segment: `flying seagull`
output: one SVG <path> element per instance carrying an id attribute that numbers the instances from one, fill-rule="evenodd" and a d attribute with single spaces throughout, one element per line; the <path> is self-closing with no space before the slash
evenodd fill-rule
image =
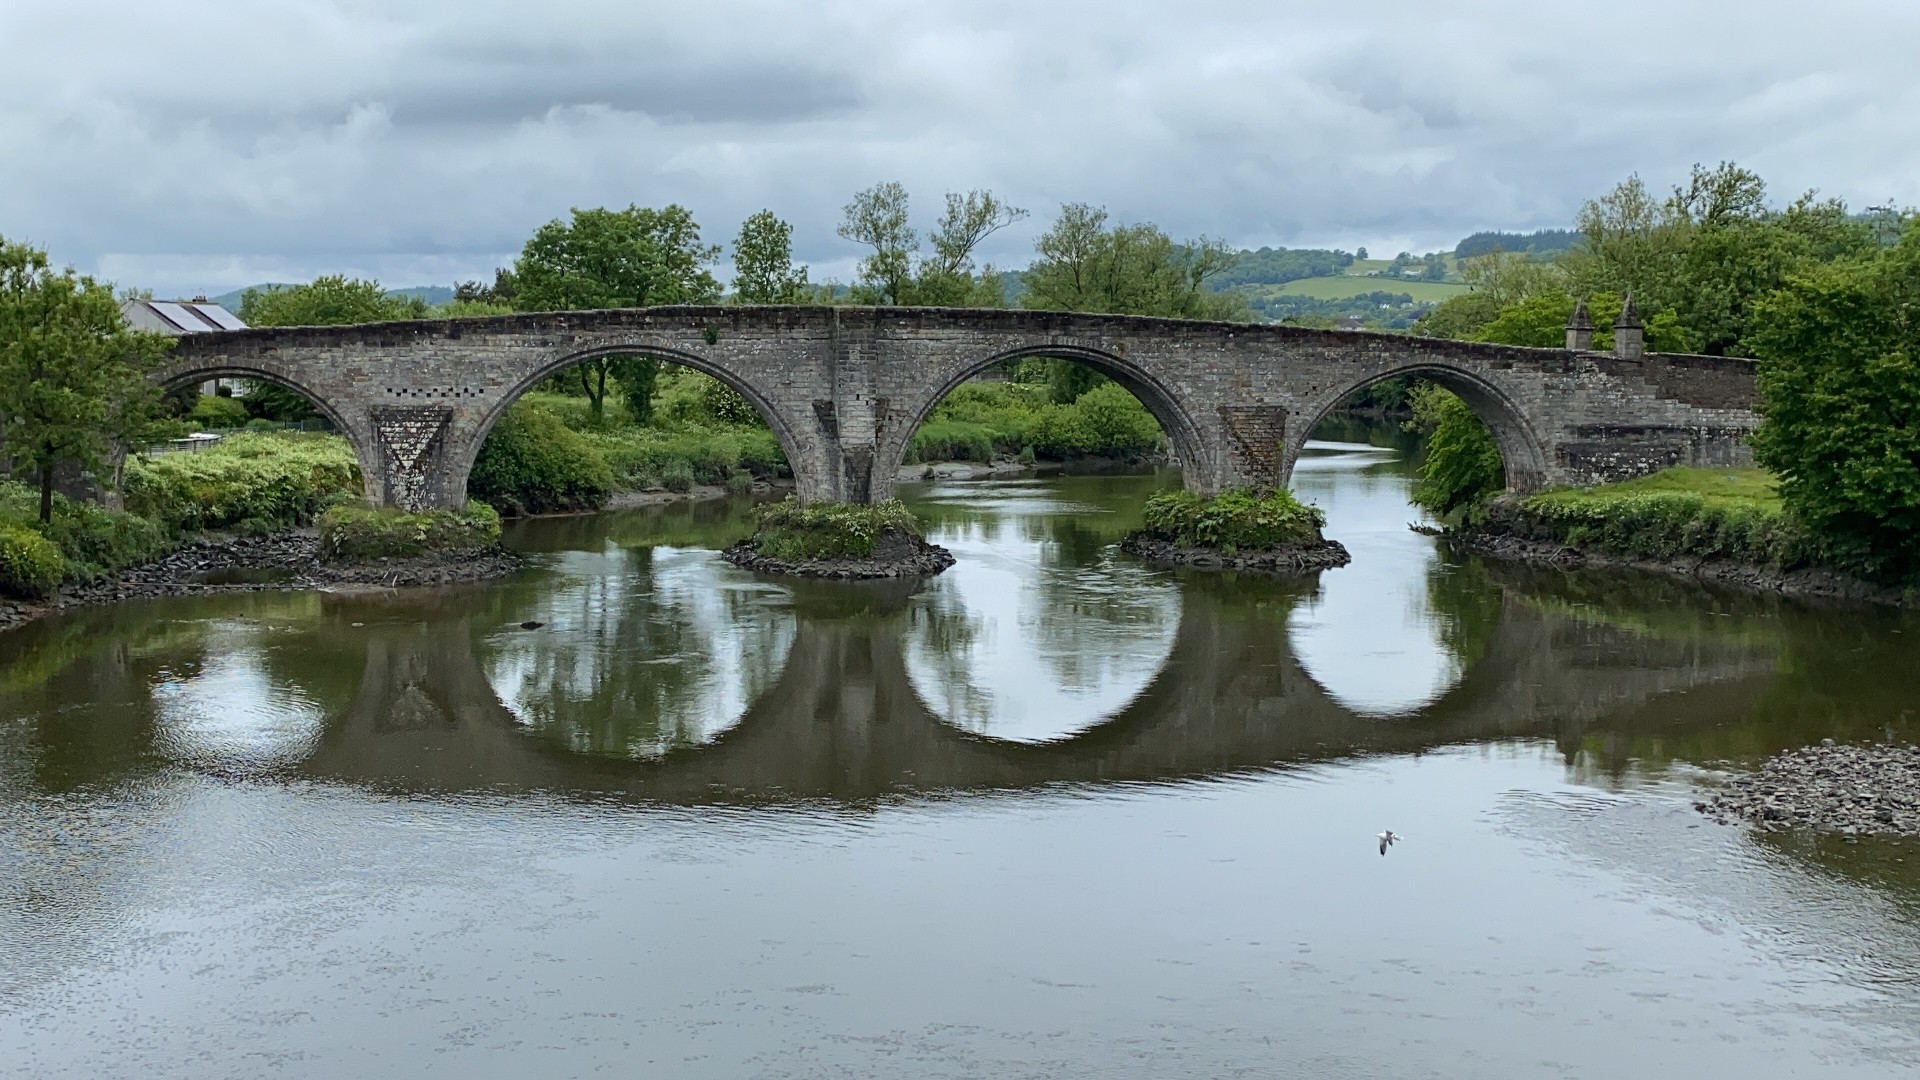
<path id="1" fill-rule="evenodd" d="M 1391 845 L 1401 838 L 1389 829 L 1377 834 L 1379 852 L 1383 857 Z"/>

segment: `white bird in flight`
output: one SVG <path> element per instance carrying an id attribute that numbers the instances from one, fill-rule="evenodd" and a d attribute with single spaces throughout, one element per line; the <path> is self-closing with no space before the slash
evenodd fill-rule
<path id="1" fill-rule="evenodd" d="M 1388 848 L 1398 840 L 1402 838 L 1389 829 L 1381 832 L 1377 836 L 1379 843 L 1379 853 L 1384 857 Z"/>

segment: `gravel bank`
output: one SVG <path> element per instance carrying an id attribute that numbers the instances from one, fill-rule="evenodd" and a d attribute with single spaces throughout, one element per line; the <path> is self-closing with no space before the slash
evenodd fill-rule
<path id="1" fill-rule="evenodd" d="M 1305 573 L 1341 567 L 1351 562 L 1350 554 L 1342 544 L 1331 540 L 1260 551 L 1228 553 L 1208 548 L 1184 547 L 1137 532 L 1126 537 L 1121 544 L 1122 549 L 1151 562 L 1214 569 L 1241 569 L 1283 573 Z"/>
<path id="2" fill-rule="evenodd" d="M 83 605 L 156 597 L 339 587 L 401 587 L 441 585 L 490 579 L 510 573 L 521 565 L 519 557 L 502 550 L 473 552 L 441 558 L 389 558 L 363 564 L 329 564 L 321 561 L 318 536 L 308 531 L 264 537 L 198 538 L 158 560 L 87 585 L 64 590 L 55 599 L 39 602 L 0 601 L 0 630 L 12 628 L 51 613 Z"/>
<path id="3" fill-rule="evenodd" d="M 1920 745 L 1837 745 L 1826 739 L 1821 745 L 1783 752 L 1767 760 L 1757 771 L 1742 775 L 1708 800 L 1694 803 L 1696 809 L 1723 824 L 1736 817 L 1768 829 L 1805 828 L 1848 835 L 1920 836 Z"/>
<path id="4" fill-rule="evenodd" d="M 954 564 L 954 556 L 947 549 L 899 532 L 890 532 L 878 538 L 872 558 L 853 560 L 809 560 L 794 562 L 759 554 L 755 539 L 744 540 L 726 549 L 721 556 L 728 562 L 759 573 L 845 580 L 924 577 L 935 576 Z"/>

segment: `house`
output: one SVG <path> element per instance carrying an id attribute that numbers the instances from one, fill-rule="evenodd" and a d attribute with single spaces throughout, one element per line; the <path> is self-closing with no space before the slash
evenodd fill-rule
<path id="1" fill-rule="evenodd" d="M 135 298 L 121 301 L 120 308 L 124 320 L 131 329 L 177 337 L 206 332 L 246 329 L 246 324 L 219 304 L 211 303 L 203 294 L 188 301 L 165 301 Z M 202 393 L 216 393 L 220 380 L 214 380 L 200 387 Z"/>
<path id="2" fill-rule="evenodd" d="M 1356 316 L 1348 316 L 1340 319 L 1335 325 L 1336 329 L 1351 331 L 1365 330 L 1367 325 L 1364 319 Z"/>

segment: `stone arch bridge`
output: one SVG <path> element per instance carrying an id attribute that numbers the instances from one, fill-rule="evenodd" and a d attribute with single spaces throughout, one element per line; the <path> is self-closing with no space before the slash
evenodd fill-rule
<path id="1" fill-rule="evenodd" d="M 1351 392 L 1393 375 L 1422 374 L 1458 392 L 1491 427 L 1515 490 L 1620 479 L 1676 464 L 1736 464 L 1748 459 L 1744 439 L 1757 423 L 1752 360 L 1644 353 L 1636 318 L 1627 315 L 1613 352 L 1591 351 L 1591 330 L 1569 327 L 1567 349 L 1531 349 L 1362 332 L 1036 311 L 903 308 L 710 306 L 531 314 L 334 327 L 266 328 L 195 335 L 181 340 L 161 380 L 171 387 L 223 376 L 267 379 L 304 393 L 346 434 L 361 464 L 370 500 L 412 510 L 463 505 L 470 469 L 489 431 L 511 404 L 543 378 L 592 357 L 643 354 L 706 372 L 738 390 L 767 421 L 790 463 L 805 501 L 869 502 L 889 498 L 913 433 L 948 391 L 999 362 L 1033 355 L 1077 360 L 1108 375 L 1136 394 L 1166 430 L 1189 488 L 1204 493 L 1247 484 L 1285 486 L 1302 445 L 1319 420 Z"/>

